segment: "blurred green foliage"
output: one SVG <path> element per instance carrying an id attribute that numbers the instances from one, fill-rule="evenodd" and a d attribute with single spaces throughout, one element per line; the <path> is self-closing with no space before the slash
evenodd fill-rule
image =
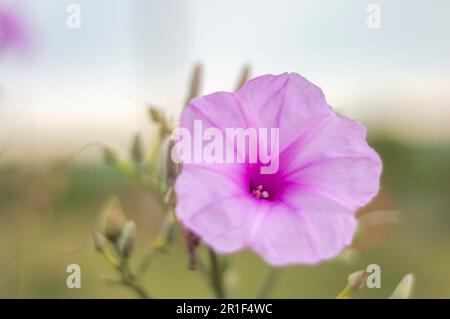
<path id="1" fill-rule="evenodd" d="M 116 194 L 123 200 L 125 213 L 136 221 L 138 230 L 138 247 L 130 262 L 144 255 L 156 235 L 163 216 L 151 194 L 124 181 L 114 170 L 103 165 L 83 165 L 55 163 L 46 167 L 28 167 L 10 164 L 0 165 L 0 297 L 56 298 L 135 297 L 132 291 L 109 284 L 102 276 L 109 276 L 115 273 L 92 247 L 91 232 L 97 228 L 101 207 L 110 195 Z M 408 272 L 416 273 L 417 283 L 414 297 L 436 298 L 450 298 L 450 197 L 450 146 L 410 146 L 385 138 L 375 138 L 370 142 L 380 154 L 384 162 L 383 187 L 389 196 L 389 201 L 380 200 L 381 209 L 396 209 L 402 211 L 401 223 L 383 244 L 363 251 L 351 263 L 340 259 L 313 266 L 296 266 L 282 269 L 270 297 L 289 298 L 334 298 L 346 284 L 347 275 L 372 263 L 380 264 L 382 271 L 382 289 L 364 289 L 355 293 L 356 298 L 383 298 L 388 297 L 400 279 Z M 146 286 L 155 297 L 211 297 L 212 293 L 198 271 L 188 270 L 186 248 L 180 239 L 170 252 L 158 255 L 145 278 Z M 270 268 L 251 252 L 245 251 L 230 258 L 235 270 L 226 275 L 234 297 L 255 297 Z M 69 290 L 65 284 L 66 266 L 71 263 L 80 264 L 82 271 L 82 288 Z M 206 258 L 207 250 L 201 247 L 200 258 Z M 136 147 L 136 159 L 140 156 Z"/>

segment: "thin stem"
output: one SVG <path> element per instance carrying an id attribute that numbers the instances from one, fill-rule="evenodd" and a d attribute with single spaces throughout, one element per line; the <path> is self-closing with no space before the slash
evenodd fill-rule
<path id="1" fill-rule="evenodd" d="M 160 150 L 162 143 L 162 138 L 163 136 L 161 128 L 159 128 L 159 133 L 157 141 L 152 145 L 152 149 L 151 149 L 149 157 L 149 161 L 151 165 L 156 165 L 156 163 Z"/>
<path id="2" fill-rule="evenodd" d="M 151 297 L 147 292 L 143 286 L 137 281 L 136 277 L 132 272 L 129 266 L 127 258 L 123 257 L 121 263 L 121 265 L 117 268 L 121 276 L 122 282 L 125 286 L 127 286 L 135 291 L 137 295 L 144 299 L 150 299 Z"/>
<path id="3" fill-rule="evenodd" d="M 214 250 L 210 248 L 208 248 L 211 266 L 211 277 L 212 285 L 216 295 L 216 298 L 220 299 L 224 299 L 225 297 L 225 292 L 223 282 L 223 274 L 221 269 L 220 268 L 218 257 Z"/>
<path id="4" fill-rule="evenodd" d="M 352 289 L 348 284 L 339 294 L 336 298 L 337 299 L 350 299 L 351 297 Z"/>
<path id="5" fill-rule="evenodd" d="M 261 287 L 261 288 L 256 298 L 259 299 L 263 299 L 267 298 L 270 293 L 275 285 L 277 279 L 279 274 L 279 269 L 273 268 L 271 268 Z"/>
<path id="6" fill-rule="evenodd" d="M 152 246 L 146 253 L 143 257 L 141 262 L 138 268 L 138 271 L 137 271 L 140 276 L 143 276 L 151 264 L 156 254 L 156 252 L 154 248 Z"/>
<path id="7" fill-rule="evenodd" d="M 149 249 L 143 257 L 137 271 L 140 276 L 143 276 L 146 272 L 151 264 L 151 263 L 158 252 L 165 251 L 171 243 L 171 240 L 170 236 L 172 235 L 175 219 L 173 211 L 169 210 L 167 213 L 160 230 L 157 236 Z"/>
<path id="8" fill-rule="evenodd" d="M 136 277 L 131 270 L 128 262 L 128 258 L 123 256 L 122 255 L 120 264 L 118 268 L 117 269 L 121 275 L 122 283 L 135 291 L 137 295 L 144 299 L 150 299 L 151 297 L 147 292 L 143 286 L 139 283 Z"/>
<path id="9" fill-rule="evenodd" d="M 120 262 L 115 259 L 114 256 L 105 250 L 101 253 L 111 265 L 118 271 L 120 275 L 120 279 L 118 282 L 122 284 L 135 291 L 136 294 L 142 298 L 146 299 L 150 299 L 151 297 L 150 295 L 141 284 L 139 284 L 137 280 L 135 275 L 134 275 L 129 267 L 127 258 L 121 258 Z"/>
<path id="10" fill-rule="evenodd" d="M 143 287 L 138 283 L 137 283 L 132 274 L 128 275 L 127 275 L 125 271 L 121 273 L 122 277 L 122 283 L 135 291 L 137 295 L 144 299 L 151 299 L 151 297 Z"/>

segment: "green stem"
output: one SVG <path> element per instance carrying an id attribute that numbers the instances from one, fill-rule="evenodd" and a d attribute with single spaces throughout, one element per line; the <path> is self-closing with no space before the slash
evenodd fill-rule
<path id="1" fill-rule="evenodd" d="M 261 287 L 261 288 L 256 298 L 259 299 L 263 299 L 267 298 L 269 294 L 272 290 L 278 277 L 279 273 L 279 269 L 275 268 L 271 268 Z"/>
<path id="2" fill-rule="evenodd" d="M 142 259 L 137 272 L 139 276 L 143 276 L 149 267 L 157 253 L 167 250 L 169 245 L 171 244 L 171 238 L 175 221 L 174 211 L 169 210 L 167 213 L 160 230 L 157 236 L 151 245 L 151 246 Z"/>
<path id="3" fill-rule="evenodd" d="M 136 277 L 132 272 L 129 266 L 128 261 L 124 256 L 122 259 L 121 265 L 118 268 L 118 270 L 121 275 L 122 283 L 126 286 L 134 290 L 137 295 L 144 299 L 150 299 L 151 297 L 147 292 L 143 286 L 138 282 Z"/>
<path id="4" fill-rule="evenodd" d="M 352 289 L 351 287 L 347 285 L 339 294 L 336 298 L 337 299 L 350 299 L 351 297 Z"/>
<path id="5" fill-rule="evenodd" d="M 120 276 L 120 279 L 118 283 L 120 283 L 133 290 L 134 290 L 137 295 L 144 299 L 148 299 L 152 298 L 142 285 L 138 282 L 136 277 L 131 270 L 128 263 L 128 259 L 121 257 L 120 261 L 117 261 L 108 251 L 104 250 L 102 254 L 106 259 L 118 272 Z"/>
<path id="6" fill-rule="evenodd" d="M 157 140 L 156 141 L 152 146 L 149 157 L 149 161 L 151 164 L 152 165 L 156 165 L 157 158 L 161 148 L 163 136 L 161 128 L 160 128 Z"/>
<path id="7" fill-rule="evenodd" d="M 209 248 L 209 254 L 211 266 L 211 279 L 213 288 L 215 292 L 216 298 L 220 299 L 224 299 L 225 297 L 225 292 L 223 282 L 223 274 L 221 269 L 220 268 L 218 257 L 216 253 L 215 253 L 213 249 Z"/>
<path id="8" fill-rule="evenodd" d="M 144 299 L 150 299 L 151 297 L 143 287 L 134 280 L 136 279 L 131 278 L 124 273 L 122 273 L 122 278 L 123 284 L 130 288 L 134 290 L 137 295 Z"/>

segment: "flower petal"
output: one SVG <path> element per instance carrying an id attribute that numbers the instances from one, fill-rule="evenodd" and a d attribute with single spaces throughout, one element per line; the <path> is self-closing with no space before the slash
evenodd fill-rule
<path id="1" fill-rule="evenodd" d="M 353 210 L 366 204 L 378 192 L 379 182 L 382 166 L 379 156 L 366 142 L 366 132 L 364 127 L 356 122 L 340 116 L 332 114 L 318 123 L 315 128 L 311 130 L 282 152 L 280 156 L 280 163 L 283 167 L 283 174 L 286 180 L 310 186 L 320 192 L 329 196 L 329 198 L 339 200 Z"/>
<path id="2" fill-rule="evenodd" d="M 194 120 L 202 120 L 203 129 L 216 127 L 224 135 L 226 128 L 280 128 L 280 170 L 275 174 L 262 176 L 258 171 L 258 164 L 185 163 L 175 186 L 178 197 L 177 216 L 184 225 L 198 235 L 210 246 L 221 253 L 230 253 L 249 246 L 272 265 L 279 266 L 299 263 L 312 264 L 334 257 L 351 242 L 356 224 L 354 213 L 357 208 L 367 203 L 378 192 L 381 162 L 376 152 L 366 143 L 366 133 L 364 127 L 358 123 L 335 114 L 327 104 L 321 90 L 299 75 L 286 73 L 279 76 L 268 75 L 249 81 L 235 94 L 220 92 L 192 100 L 184 110 L 181 119 L 181 126 L 194 133 Z M 262 184 L 272 195 L 269 201 L 253 198 L 249 188 Z M 204 147 L 207 141 L 200 141 Z"/>
<path id="3" fill-rule="evenodd" d="M 303 185 L 307 185 L 316 192 L 330 199 L 340 203 L 348 207 L 353 211 L 365 205 L 377 194 L 379 187 L 378 181 L 380 176 L 381 168 L 380 162 L 378 162 L 369 157 L 351 158 L 353 157 L 343 157 L 339 158 L 330 158 L 315 162 L 288 176 L 287 181 L 299 181 Z"/>
<path id="4" fill-rule="evenodd" d="M 318 87 L 299 75 L 294 73 L 285 73 L 277 76 L 269 75 L 261 76 L 247 82 L 237 93 L 238 99 L 240 100 L 247 118 L 252 119 L 251 122 L 255 127 L 268 128 L 279 128 L 280 132 L 280 150 L 282 150 L 293 142 L 296 138 L 304 133 L 310 126 L 315 121 L 331 113 L 331 109 L 327 104 L 324 96 L 322 92 Z"/>
<path id="5" fill-rule="evenodd" d="M 298 192 L 295 187 L 290 189 L 290 193 L 284 196 L 290 199 L 276 205 L 264 214 L 253 233 L 252 239 L 249 245 L 269 263 L 275 266 L 283 266 L 293 264 L 315 264 L 321 261 L 334 257 L 346 246 L 351 243 L 352 238 L 356 225 L 356 221 L 352 213 L 348 208 L 326 198 L 302 190 Z"/>
<path id="6" fill-rule="evenodd" d="M 189 129 L 193 129 L 194 120 L 202 120 L 204 127 L 215 127 L 221 129 L 224 133 L 226 128 L 235 128 L 237 127 L 246 128 L 246 118 L 243 112 L 242 107 L 234 94 L 225 92 L 219 92 L 196 98 L 190 101 L 184 110 L 181 116 L 181 126 Z"/>
<path id="7" fill-rule="evenodd" d="M 259 209 L 257 201 L 248 195 L 248 185 L 238 179 L 234 180 L 228 176 L 201 165 L 184 168 L 176 183 L 175 188 L 178 198 L 176 212 L 182 224 L 198 235 L 209 245 L 218 251 L 224 253 L 232 252 L 243 248 L 251 228 Z"/>
<path id="8" fill-rule="evenodd" d="M 199 142 L 197 145 L 194 141 L 191 145 L 191 154 L 194 154 L 194 147 L 201 151 L 205 149 L 207 145 L 212 140 L 203 139 L 203 135 L 207 130 L 212 128 L 217 129 L 221 136 L 219 137 L 223 144 L 221 149 L 224 150 L 222 158 L 225 163 L 225 154 L 231 153 L 234 158 L 245 158 L 246 154 L 242 151 L 237 149 L 234 141 L 227 141 L 226 129 L 231 128 L 233 129 L 238 128 L 247 129 L 248 121 L 243 111 L 240 103 L 233 93 L 218 92 L 205 96 L 196 98 L 190 101 L 182 113 L 180 123 L 180 127 L 187 129 L 192 133 L 192 139 L 199 138 Z M 195 122 L 201 122 L 201 127 L 200 136 L 195 134 Z"/>

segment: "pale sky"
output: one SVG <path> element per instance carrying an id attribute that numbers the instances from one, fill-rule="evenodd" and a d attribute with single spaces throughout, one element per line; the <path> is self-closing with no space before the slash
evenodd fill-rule
<path id="1" fill-rule="evenodd" d="M 95 0 L 0 0 L 0 6 L 13 5 L 24 17 L 33 42 L 30 54 L 0 56 L 0 143 L 13 143 L 12 154 L 24 154 L 24 149 L 40 156 L 67 152 L 93 140 L 104 140 L 125 146 L 133 132 L 148 130 L 144 105 L 149 102 L 165 107 L 169 113 L 182 102 L 186 93 L 186 82 L 194 62 L 204 62 L 206 74 L 203 93 L 232 89 L 241 65 L 250 62 L 254 75 L 288 72 L 300 73 L 322 88 L 330 104 L 346 115 L 356 118 L 378 130 L 385 131 L 411 142 L 450 142 L 450 55 L 450 2 L 445 0 L 417 1 L 312 0 L 308 1 L 288 0 L 275 1 L 163 0 Z M 381 7 L 381 29 L 369 29 L 366 24 L 367 7 L 372 2 Z M 81 29 L 68 29 L 66 7 L 74 2 L 81 7 Z"/>

